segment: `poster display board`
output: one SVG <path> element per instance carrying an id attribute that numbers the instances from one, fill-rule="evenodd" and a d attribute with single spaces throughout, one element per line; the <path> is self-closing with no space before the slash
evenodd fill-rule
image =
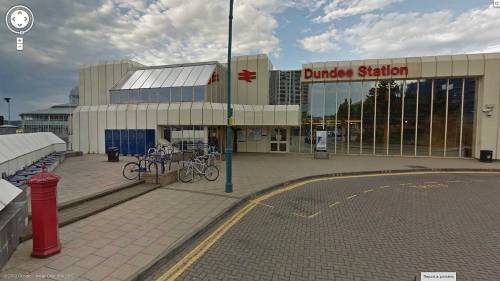
<path id="1" fill-rule="evenodd" d="M 316 151 L 327 151 L 327 132 L 325 131 L 316 131 Z"/>

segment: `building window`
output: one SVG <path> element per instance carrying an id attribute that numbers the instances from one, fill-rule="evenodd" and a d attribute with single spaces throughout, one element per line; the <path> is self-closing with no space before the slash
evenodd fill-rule
<path id="1" fill-rule="evenodd" d="M 327 130 L 329 151 L 334 153 L 392 155 L 452 157 L 472 157 L 473 129 L 476 88 L 476 80 L 467 78 L 452 78 L 454 79 L 391 80 L 355 82 L 317 83 L 306 84 L 299 99 L 302 112 L 302 126 L 296 134 L 299 140 L 299 151 L 304 152 L 312 151 L 317 130 Z"/>

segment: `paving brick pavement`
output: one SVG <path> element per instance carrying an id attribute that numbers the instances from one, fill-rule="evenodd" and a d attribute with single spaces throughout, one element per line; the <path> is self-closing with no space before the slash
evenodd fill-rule
<path id="1" fill-rule="evenodd" d="M 498 280 L 500 274 L 500 226 L 497 221 L 500 216 L 500 175 L 473 174 L 453 174 L 369 177 L 352 179 L 340 179 L 318 182 L 282 194 L 265 201 L 269 206 L 260 205 L 253 209 L 244 219 L 234 226 L 177 280 L 309 280 L 412 281 L 423 271 L 448 271 L 457 272 L 458 281 Z M 154 277 L 161 275 L 159 271 Z"/>
<path id="2" fill-rule="evenodd" d="M 32 246 L 32 240 L 22 243 L 17 249 L 0 274 L 0 280 L 10 280 L 16 276 L 21 276 L 23 280 L 106 280 L 125 280 L 146 267 L 179 241 L 185 239 L 190 232 L 207 224 L 225 208 L 236 202 L 236 199 L 219 196 L 211 196 L 193 193 L 162 189 L 157 189 L 147 194 L 88 218 L 64 227 L 59 231 L 63 249 L 60 254 L 44 259 L 31 258 L 30 253 Z"/>
<path id="3" fill-rule="evenodd" d="M 217 182 L 198 181 L 191 184 L 177 183 L 154 191 L 88 218 L 61 228 L 62 253 L 44 260 L 30 258 L 31 241 L 24 242 L 17 249 L 9 262 L 2 270 L 0 277 L 7 280 L 15 274 L 30 274 L 34 272 L 42 276 L 48 276 L 55 280 L 124 280 L 143 270 L 153 261 L 189 237 L 195 229 L 202 228 L 243 197 L 272 185 L 304 176 L 327 173 L 388 169 L 405 169 L 412 170 L 416 166 L 432 168 L 500 168 L 500 163 L 486 164 L 473 160 L 413 158 L 349 156 L 336 156 L 329 160 L 313 160 L 310 155 L 237 154 L 234 159 L 234 178 L 235 192 L 228 196 L 224 193 L 224 162 L 220 163 L 221 175 Z M 82 178 L 79 185 L 62 187 L 71 195 L 71 190 L 92 188 L 92 181 L 101 177 L 111 177 L 121 181 L 121 166 L 123 161 L 113 168 L 109 168 L 104 155 L 86 155 L 88 164 L 82 165 L 73 162 L 74 173 L 86 170 L 78 169 L 85 166 L 89 173 Z M 73 160 L 69 159 L 55 173 L 61 173 L 61 169 Z M 67 178 L 71 179 L 71 169 L 66 168 Z M 24 280 L 41 280 L 32 275 Z M 95 170 L 105 170 L 104 165 L 110 170 L 100 172 Z M 99 164 L 91 165 L 94 158 Z M 111 180 L 108 184 L 102 186 L 112 186 Z"/>

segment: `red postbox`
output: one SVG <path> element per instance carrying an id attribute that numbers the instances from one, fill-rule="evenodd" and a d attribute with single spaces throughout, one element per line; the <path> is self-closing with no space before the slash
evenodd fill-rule
<path id="1" fill-rule="evenodd" d="M 61 247 L 59 239 L 57 200 L 57 186 L 60 176 L 47 172 L 44 167 L 41 172 L 30 178 L 27 183 L 31 190 L 32 225 L 33 239 L 32 237 L 33 243 L 32 257 L 47 257 L 60 252 L 61 251 Z"/>

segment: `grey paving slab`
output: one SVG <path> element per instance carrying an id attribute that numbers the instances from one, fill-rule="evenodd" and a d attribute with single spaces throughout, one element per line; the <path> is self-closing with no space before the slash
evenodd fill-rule
<path id="1" fill-rule="evenodd" d="M 63 203 L 119 187 L 130 182 L 122 176 L 122 168 L 125 163 L 136 159 L 133 157 L 128 157 L 120 156 L 120 162 L 107 162 L 107 156 L 98 154 L 86 154 L 82 156 L 67 158 L 63 163 L 56 168 L 54 172 L 61 177 L 58 187 L 58 202 Z"/>

